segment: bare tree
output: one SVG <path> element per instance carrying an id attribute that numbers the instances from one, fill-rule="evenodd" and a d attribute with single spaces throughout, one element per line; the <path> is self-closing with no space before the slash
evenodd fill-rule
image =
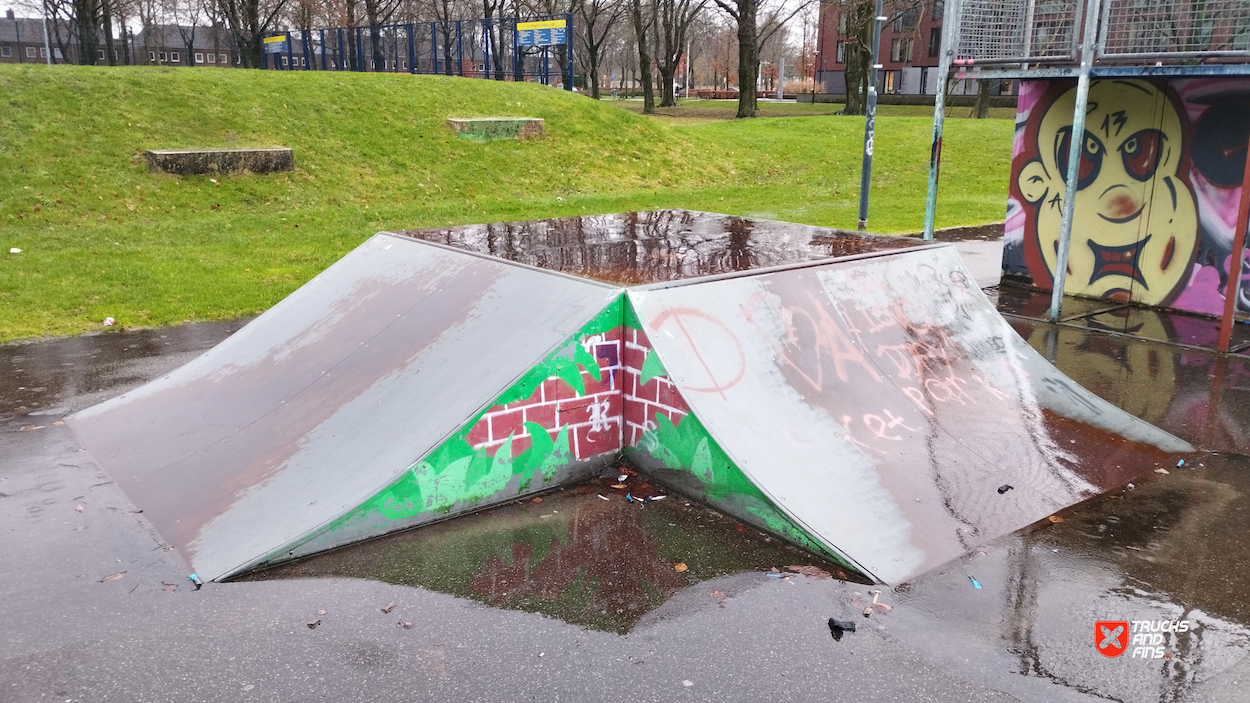
<path id="1" fill-rule="evenodd" d="M 203 7 L 200 0 L 168 0 L 166 10 L 173 20 L 186 51 L 187 60 L 186 65 L 195 66 L 194 53 L 196 32 L 203 18 Z"/>
<path id="2" fill-rule="evenodd" d="M 215 0 L 218 6 L 218 11 L 233 35 L 237 44 L 236 50 L 245 68 L 260 68 L 263 63 L 263 36 L 276 26 L 276 22 L 288 0 Z"/>
<path id="3" fill-rule="evenodd" d="M 863 115 L 866 111 L 866 101 L 871 66 L 873 23 L 876 13 L 875 0 L 849 0 L 840 11 L 848 13 L 846 23 L 846 84 L 847 100 L 842 115 Z M 894 22 L 909 15 L 916 16 L 923 8 L 923 0 L 893 0 L 889 6 L 886 23 Z M 921 23 L 914 21 L 911 28 L 918 29 Z"/>
<path id="4" fill-rule="evenodd" d="M 577 37 L 584 47 L 585 62 L 591 90 L 591 96 L 595 99 L 601 99 L 600 82 L 600 64 L 604 46 L 619 21 L 624 15 L 626 5 L 620 0 L 578 0 L 577 13 L 581 20 L 580 25 L 581 31 Z"/>
<path id="5" fill-rule="evenodd" d="M 662 95 L 661 106 L 667 107 L 676 105 L 675 85 L 675 74 L 685 53 L 688 31 L 692 23 L 704 9 L 708 0 L 654 0 L 658 22 L 656 64 L 661 77 L 661 84 Z"/>

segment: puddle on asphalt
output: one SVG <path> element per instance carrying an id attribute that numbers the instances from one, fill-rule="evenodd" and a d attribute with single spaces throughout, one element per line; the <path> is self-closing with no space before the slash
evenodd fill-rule
<path id="1" fill-rule="evenodd" d="M 64 406 L 79 410 L 135 387 L 179 366 L 214 346 L 248 323 L 253 318 L 239 318 L 233 320 L 187 324 L 178 326 L 135 330 L 116 330 L 56 339 L 0 344 L 0 421 L 12 414 Z"/>
<path id="2" fill-rule="evenodd" d="M 786 566 L 815 565 L 839 578 L 850 578 L 842 569 L 673 492 L 665 500 L 629 503 L 625 496 L 629 489 L 613 489 L 614 478 L 594 480 L 543 495 L 540 503 L 528 500 L 357 544 L 237 579 L 260 580 L 324 577 L 356 577 L 444 592 L 497 607 L 539 613 L 585 627 L 623 634 L 678 592 L 707 580 L 744 572 L 786 571 Z"/>
<path id="3" fill-rule="evenodd" d="M 661 210 L 520 222 L 474 225 L 395 232 L 403 235 L 547 269 L 621 285 L 636 285 L 669 281 L 916 246 L 926 242 L 910 237 L 868 234 L 789 223 L 683 210 Z"/>
<path id="4" fill-rule="evenodd" d="M 1250 573 L 1250 458 L 1231 454 L 1208 454 L 1137 483 L 1133 490 L 1116 491 L 1061 513 L 1062 522 L 1045 521 L 996 541 L 894 590 L 897 602 L 890 625 L 892 635 L 965 667 L 971 659 L 979 677 L 1018 697 L 1063 700 L 1053 686 L 1086 696 L 1122 701 L 1245 700 L 1243 696 L 1204 688 L 1220 674 L 1250 662 L 1250 599 L 1245 595 Z M 1116 657 L 1103 656 L 1095 646 L 1098 621 L 1129 622 L 1128 650 Z M 1185 632 L 1161 632 L 1157 623 L 1186 621 Z M 1219 679 L 1225 688 L 1241 675 Z M 971 587 L 970 575 L 983 587 Z M 1142 633 L 1152 641 L 1132 639 Z"/>

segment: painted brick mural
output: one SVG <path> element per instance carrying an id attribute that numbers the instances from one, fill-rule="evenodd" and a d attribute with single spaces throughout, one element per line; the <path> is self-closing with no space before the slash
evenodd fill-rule
<path id="1" fill-rule="evenodd" d="M 625 446 L 634 447 L 640 444 L 646 431 L 655 431 L 657 414 L 664 416 L 674 425 L 680 424 L 682 418 L 689 414 L 689 409 L 677 388 L 671 383 L 658 360 L 645 333 L 640 328 L 624 327 L 623 386 L 624 414 L 623 418 Z"/>
<path id="2" fill-rule="evenodd" d="M 577 389 L 558 376 L 547 377 L 527 398 L 490 407 L 468 433 L 467 442 L 492 457 L 511 438 L 510 449 L 513 457 L 519 456 L 533 445 L 531 430 L 540 427 L 554 440 L 562 428 L 566 427 L 573 456 L 580 461 L 597 455 L 619 451 L 621 447 L 622 389 L 621 347 L 622 328 L 616 327 L 600 333 L 587 336 L 577 342 L 598 364 L 599 378 L 584 368 L 579 368 L 583 388 Z"/>

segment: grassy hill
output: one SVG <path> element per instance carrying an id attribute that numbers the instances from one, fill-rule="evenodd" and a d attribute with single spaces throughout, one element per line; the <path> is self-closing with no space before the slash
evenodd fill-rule
<path id="1" fill-rule="evenodd" d="M 0 340 L 96 329 L 107 315 L 130 327 L 253 314 L 272 305 L 377 230 L 665 207 L 684 207 L 836 226 L 854 226 L 862 118 L 804 117 L 678 125 L 644 118 L 613 106 L 542 86 L 426 76 L 187 69 L 0 65 Z M 949 122 L 940 225 L 998 221 L 1004 212 L 1012 124 L 1005 120 Z M 914 231 L 921 223 L 930 125 L 926 117 L 880 119 L 871 230 Z M 297 170 L 288 174 L 179 177 L 149 173 L 140 153 L 150 148 L 280 145 L 295 149 Z M 447 116 L 525 115 L 546 118 L 548 137 L 539 141 L 478 143 L 456 139 L 442 124 Z"/>

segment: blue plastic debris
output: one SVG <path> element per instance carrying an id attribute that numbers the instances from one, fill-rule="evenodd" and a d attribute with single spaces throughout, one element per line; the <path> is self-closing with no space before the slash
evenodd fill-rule
<path id="1" fill-rule="evenodd" d="M 1185 464 L 1185 460 L 1181 458 L 1176 465 L 1177 468 L 1182 468 Z"/>
<path id="2" fill-rule="evenodd" d="M 969 575 L 968 578 L 973 586 L 973 587 L 981 590 L 982 586 L 973 576 Z"/>
<path id="3" fill-rule="evenodd" d="M 633 499 L 632 494 L 627 493 L 626 497 L 628 502 L 633 503 L 634 501 L 634 497 Z"/>
<path id="4" fill-rule="evenodd" d="M 200 590 L 203 584 L 200 578 L 196 574 L 192 574 L 188 577 L 195 587 L 195 590 Z"/>

